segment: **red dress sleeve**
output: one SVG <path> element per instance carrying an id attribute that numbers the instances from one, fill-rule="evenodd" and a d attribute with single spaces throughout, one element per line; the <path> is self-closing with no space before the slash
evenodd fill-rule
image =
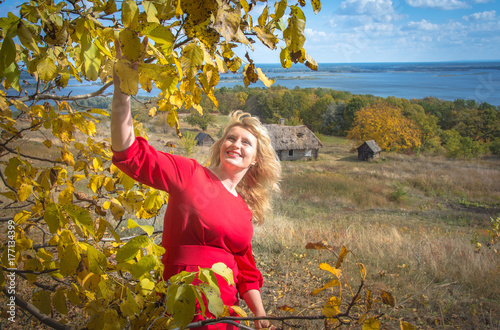
<path id="1" fill-rule="evenodd" d="M 248 249 L 247 249 L 246 253 L 240 256 L 236 255 L 235 257 L 238 267 L 238 278 L 237 289 L 240 295 L 240 296 L 249 290 L 254 289 L 259 291 L 263 284 L 263 277 L 261 273 L 257 268 L 253 257 L 251 245 L 250 244 Z"/>
<path id="2" fill-rule="evenodd" d="M 143 137 L 137 137 L 133 144 L 126 150 L 118 152 L 113 151 L 113 164 L 130 177 L 139 182 L 147 185 L 156 189 L 172 192 L 182 190 L 190 181 L 197 164 L 195 160 L 158 151 L 148 144 L 148 143 Z"/>

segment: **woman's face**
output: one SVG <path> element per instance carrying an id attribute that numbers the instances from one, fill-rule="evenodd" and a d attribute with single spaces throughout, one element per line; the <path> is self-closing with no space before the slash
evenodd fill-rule
<path id="1" fill-rule="evenodd" d="M 221 146 L 220 153 L 220 158 L 222 166 L 228 166 L 232 169 L 239 169 L 241 170 L 246 169 L 255 164 L 257 152 L 257 138 L 249 131 L 239 126 L 233 126 L 228 132 Z"/>

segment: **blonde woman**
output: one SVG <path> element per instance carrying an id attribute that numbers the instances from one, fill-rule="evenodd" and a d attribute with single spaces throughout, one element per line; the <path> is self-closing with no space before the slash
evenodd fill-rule
<path id="1" fill-rule="evenodd" d="M 236 286 L 228 285 L 225 280 L 217 278 L 224 304 L 230 306 L 239 305 L 239 298 L 243 299 L 257 318 L 266 316 L 260 292 L 263 282 L 263 278 L 254 261 L 251 244 L 254 222 L 261 224 L 270 205 L 270 192 L 276 189 L 281 172 L 280 163 L 271 145 L 268 133 L 258 120 L 245 113 L 239 112 L 232 113 L 231 120 L 221 139 L 211 147 L 211 167 L 205 168 L 192 159 L 157 151 L 141 137 L 135 138 L 130 111 L 130 98 L 121 92 L 119 79 L 115 78 L 111 120 L 111 133 L 114 164 L 129 176 L 142 183 L 170 193 L 164 221 L 162 244 L 166 251 L 162 259 L 165 266 L 164 280 L 182 271 L 198 271 L 198 267 L 211 267 L 214 263 L 222 262 L 232 269 Z M 206 326 L 199 329 L 234 329 L 231 325 L 217 324 L 212 326 Z M 254 322 L 257 329 L 269 327 L 269 321 L 262 320 Z M 203 320 L 204 316 L 198 314 L 193 321 Z"/>

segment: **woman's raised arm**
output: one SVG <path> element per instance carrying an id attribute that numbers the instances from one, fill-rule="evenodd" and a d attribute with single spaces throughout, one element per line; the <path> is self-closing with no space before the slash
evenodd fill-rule
<path id="1" fill-rule="evenodd" d="M 130 147 L 135 140 L 135 136 L 134 132 L 133 123 L 130 106 L 130 96 L 121 92 L 120 85 L 120 81 L 115 71 L 113 72 L 114 90 L 112 103 L 111 120 L 111 143 L 113 151 L 122 151 Z M 118 59 L 122 58 L 120 46 L 118 40 L 115 40 L 115 47 L 117 60 Z"/>

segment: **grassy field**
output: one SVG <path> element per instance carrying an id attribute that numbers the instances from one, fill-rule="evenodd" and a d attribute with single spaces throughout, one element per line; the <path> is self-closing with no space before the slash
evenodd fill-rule
<path id="1" fill-rule="evenodd" d="M 352 146 L 342 138 L 324 136 L 318 160 L 308 161 L 282 162 L 283 175 L 280 194 L 274 198 L 274 208 L 263 226 L 256 227 L 253 246 L 257 264 L 264 276 L 263 299 L 270 316 L 312 316 L 321 314 L 321 308 L 332 295 L 339 296 L 342 288 L 343 309 L 360 283 L 356 263 L 362 263 L 367 270 L 361 300 L 366 300 L 366 290 L 370 290 L 375 300 L 370 316 L 379 316 L 381 327 L 388 329 L 398 328 L 401 319 L 423 329 L 448 328 L 475 329 L 500 329 L 500 252 L 500 244 L 489 246 L 491 221 L 500 218 L 500 158 L 484 158 L 472 160 L 457 160 L 434 156 L 419 156 L 383 153 L 380 159 L 361 163 L 350 150 Z M 320 262 L 334 265 L 343 245 L 353 253 L 346 256 L 340 287 L 330 288 L 314 296 L 310 293 L 332 279 L 329 273 L 319 268 Z M 151 144 L 164 151 L 167 141 L 177 141 L 174 130 L 166 127 L 164 121 L 158 117 L 145 124 Z M 295 320 L 273 323 L 286 329 L 326 329 L 322 320 Z M 36 152 L 42 146 L 43 136 L 32 140 L 20 147 L 24 153 Z M 202 164 L 206 163 L 208 148 L 197 148 L 192 156 Z M 378 302 L 383 291 L 391 293 L 395 299 L 394 307 Z M 306 245 L 312 242 L 323 242 L 331 247 L 331 251 L 306 249 Z M 219 117 L 217 125 L 210 128 L 209 132 L 215 139 L 228 119 Z M 109 121 L 102 120 L 98 139 L 109 139 Z M 198 131 L 180 119 L 182 130 Z M 359 316 L 360 311 L 354 308 L 350 315 Z M 155 227 L 160 230 L 162 221 L 156 221 Z"/>
<path id="2" fill-rule="evenodd" d="M 400 319 L 422 328 L 500 329 L 500 252 L 500 244 L 486 246 L 490 239 L 491 221 L 500 217 L 500 159 L 491 157 L 471 160 L 449 159 L 440 156 L 408 155 L 383 153 L 380 159 L 361 163 L 351 151 L 352 145 L 343 138 L 323 136 L 324 147 L 316 161 L 283 162 L 283 177 L 281 183 L 281 194 L 274 199 L 274 209 L 263 226 L 256 227 L 254 239 L 254 254 L 265 279 L 263 298 L 270 316 L 307 315 L 321 315 L 320 307 L 333 295 L 339 295 L 338 288 L 326 290 L 316 296 L 311 295 L 312 290 L 320 288 L 332 278 L 318 267 L 321 262 L 334 265 L 343 245 L 352 253 L 346 257 L 344 279 L 355 291 L 361 281 L 356 271 L 356 261 L 365 265 L 367 274 L 362 299 L 366 299 L 366 289 L 370 290 L 375 298 L 380 298 L 382 290 L 392 293 L 395 298 L 395 307 L 376 302 L 371 316 L 383 315 L 379 323 L 386 328 L 399 328 Z M 325 329 L 323 321 L 289 321 L 290 325 L 275 324 L 285 328 Z M 305 249 L 307 243 L 325 241 L 333 251 Z M 201 162 L 206 160 L 207 148 L 198 148 L 193 155 Z M 216 127 L 209 128 L 210 135 L 217 136 L 225 122 L 218 122 Z M 346 303 L 350 298 L 348 287 L 344 287 L 343 296 Z M 283 311 L 282 305 L 292 307 L 295 311 Z M 196 129 L 184 124 L 185 129 Z"/>

